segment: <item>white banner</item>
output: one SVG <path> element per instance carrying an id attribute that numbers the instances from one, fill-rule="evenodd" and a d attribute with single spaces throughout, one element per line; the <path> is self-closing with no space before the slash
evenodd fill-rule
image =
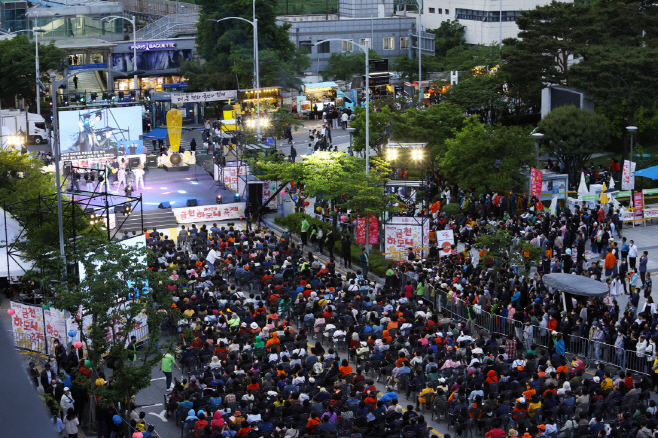
<path id="1" fill-rule="evenodd" d="M 178 103 L 201 102 L 205 102 L 222 100 L 237 99 L 237 90 L 220 90 L 214 91 L 192 93 L 171 93 L 171 103 L 174 104 Z"/>
<path id="2" fill-rule="evenodd" d="M 437 245 L 440 251 L 440 255 L 441 257 L 450 255 L 451 247 L 454 243 L 454 239 L 453 230 L 442 230 L 440 231 L 436 231 L 436 239 Z"/>
<path id="3" fill-rule="evenodd" d="M 245 202 L 211 205 L 204 205 L 192 207 L 172 208 L 174 214 L 178 223 L 183 224 L 204 221 L 227 220 L 236 220 L 244 216 L 246 204 Z"/>
<path id="4" fill-rule="evenodd" d="M 54 339 L 58 339 L 62 345 L 66 346 L 67 342 L 67 338 L 66 319 L 63 311 L 51 307 L 47 310 L 44 310 L 44 315 L 46 334 L 48 338 L 48 346 L 51 354 L 54 354 Z"/>
<path id="5" fill-rule="evenodd" d="M 422 247 L 422 227 L 418 225 L 390 224 L 385 224 L 385 253 L 392 253 L 406 251 L 409 247 L 414 248 Z M 386 254 L 386 258 L 400 259 L 404 258 L 404 253 L 397 254 Z"/>
<path id="6" fill-rule="evenodd" d="M 631 166 L 630 160 L 624 160 L 621 185 L 623 190 L 634 190 L 634 183 L 636 164 L 634 161 Z"/>
<path id="7" fill-rule="evenodd" d="M 14 337 L 14 346 L 46 354 L 45 345 L 43 311 L 40 307 L 32 306 L 12 301 L 11 308 L 16 312 L 12 317 L 12 329 Z"/>
<path id="8" fill-rule="evenodd" d="M 276 197 L 267 205 L 264 204 L 273 194 L 275 190 L 278 185 L 276 181 L 263 181 L 262 198 L 263 207 L 276 208 L 277 206 Z"/>
<path id="9" fill-rule="evenodd" d="M 422 244 L 423 247 L 428 247 L 430 242 L 429 229 L 429 220 L 424 220 L 424 225 L 421 218 L 408 217 L 402 216 L 395 216 L 390 219 L 389 224 L 396 224 L 400 225 L 403 224 L 419 226 L 423 224 L 423 239 Z"/>

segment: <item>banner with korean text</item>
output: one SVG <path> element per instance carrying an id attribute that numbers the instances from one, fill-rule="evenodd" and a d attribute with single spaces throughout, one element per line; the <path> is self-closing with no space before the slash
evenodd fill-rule
<path id="1" fill-rule="evenodd" d="M 451 246 L 455 244 L 453 230 L 441 230 L 436 232 L 436 239 L 437 245 L 439 249 L 439 253 L 440 257 L 446 256 L 450 255 L 451 251 Z"/>
<path id="2" fill-rule="evenodd" d="M 539 199 L 541 192 L 543 178 L 543 174 L 540 169 L 532 168 L 531 169 L 530 196 Z"/>
<path id="3" fill-rule="evenodd" d="M 424 221 L 420 218 L 408 217 L 393 217 L 390 222 L 385 225 L 384 247 L 385 253 L 390 253 L 403 252 L 409 248 L 425 248 L 429 247 L 430 238 L 429 227 L 429 221 Z M 396 259 L 404 258 L 402 253 L 398 254 L 388 254 L 384 257 Z M 421 255 L 426 251 L 420 251 Z"/>
<path id="4" fill-rule="evenodd" d="M 179 224 L 183 224 L 204 221 L 227 220 L 238 220 L 245 215 L 246 202 L 211 205 L 204 205 L 192 207 L 174 208 L 172 210 Z"/>
<path id="5" fill-rule="evenodd" d="M 378 219 L 372 214 L 368 216 L 368 236 L 369 244 L 373 245 L 378 243 Z M 362 217 L 357 219 L 356 234 L 356 244 L 366 244 L 366 218 Z"/>
<path id="6" fill-rule="evenodd" d="M 222 100 L 237 99 L 237 90 L 217 90 L 219 91 L 214 91 L 191 93 L 171 93 L 171 103 L 173 104 L 177 103 L 200 102 L 206 102 Z"/>
<path id="7" fill-rule="evenodd" d="M 636 164 L 635 162 L 632 163 L 628 160 L 624 160 L 624 163 L 622 171 L 622 177 L 621 186 L 622 190 L 634 190 L 634 183 Z"/>
<path id="8" fill-rule="evenodd" d="M 19 348 L 38 352 L 46 354 L 46 342 L 44 332 L 43 308 L 12 301 L 10 307 L 16 312 L 12 317 L 12 327 L 14 338 L 14 345 Z"/>

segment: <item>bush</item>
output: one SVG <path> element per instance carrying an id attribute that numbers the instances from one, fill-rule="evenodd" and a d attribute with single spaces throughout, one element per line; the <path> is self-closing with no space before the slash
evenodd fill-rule
<path id="1" fill-rule="evenodd" d="M 461 208 L 459 204 L 453 203 L 448 204 L 444 205 L 441 207 L 441 211 L 446 213 L 449 215 L 459 216 L 461 213 Z"/>
<path id="2" fill-rule="evenodd" d="M 384 261 L 381 251 L 374 248 L 370 250 L 370 272 L 380 277 L 384 277 L 387 269 L 394 264 L 389 260 Z M 294 213 L 284 217 L 278 216 L 274 218 L 274 223 L 284 228 L 289 229 L 291 234 L 299 236 L 301 231 L 302 213 Z M 356 265 L 354 270 L 360 269 L 360 255 L 362 251 L 362 246 L 354 243 L 354 236 L 346 232 L 338 232 L 339 235 L 348 234 L 352 240 L 351 253 L 352 263 Z M 325 229 L 333 224 L 306 215 L 308 221 L 311 226 L 316 225 L 322 225 Z M 339 259 L 341 250 L 339 238 L 334 245 L 334 260 Z"/>

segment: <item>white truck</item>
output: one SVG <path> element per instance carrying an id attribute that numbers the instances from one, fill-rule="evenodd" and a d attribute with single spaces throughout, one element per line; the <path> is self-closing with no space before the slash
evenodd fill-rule
<path id="1" fill-rule="evenodd" d="M 23 110 L 8 109 L 0 111 L 0 117 L 1 121 L 0 126 L 7 129 L 2 129 L 4 135 L 8 131 L 13 135 L 21 134 L 23 137 L 27 133 L 27 144 L 40 144 L 48 142 L 48 132 L 46 128 L 45 120 L 41 115 L 27 112 Z"/>

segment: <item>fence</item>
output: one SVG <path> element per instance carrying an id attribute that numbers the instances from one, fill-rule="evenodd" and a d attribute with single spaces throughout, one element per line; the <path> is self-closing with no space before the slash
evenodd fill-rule
<path id="1" fill-rule="evenodd" d="M 126 10 L 155 15 L 170 15 L 187 12 L 188 13 L 198 13 L 200 9 L 199 5 L 188 3 L 178 3 L 178 10 L 177 7 L 177 2 L 164 0 L 119 0 L 119 2 L 123 4 Z"/>
<path id="2" fill-rule="evenodd" d="M 633 350 L 622 350 L 612 345 L 564 333 L 565 353 L 569 355 L 576 355 L 587 365 L 594 362 L 598 362 L 643 374 L 650 374 L 653 359 L 648 356 L 639 354 Z M 498 334 L 505 337 L 512 335 L 522 340 L 527 349 L 532 343 L 549 351 L 554 351 L 553 338 L 548 329 L 537 325 L 531 325 L 532 335 L 524 339 L 524 331 L 526 327 L 523 322 L 498 315 L 493 315 L 485 310 L 477 309 L 474 321 L 475 326 L 492 334 Z M 439 288 L 433 287 L 431 292 L 437 311 L 458 322 L 466 323 L 468 319 L 467 311 L 468 303 L 454 296 Z"/>

